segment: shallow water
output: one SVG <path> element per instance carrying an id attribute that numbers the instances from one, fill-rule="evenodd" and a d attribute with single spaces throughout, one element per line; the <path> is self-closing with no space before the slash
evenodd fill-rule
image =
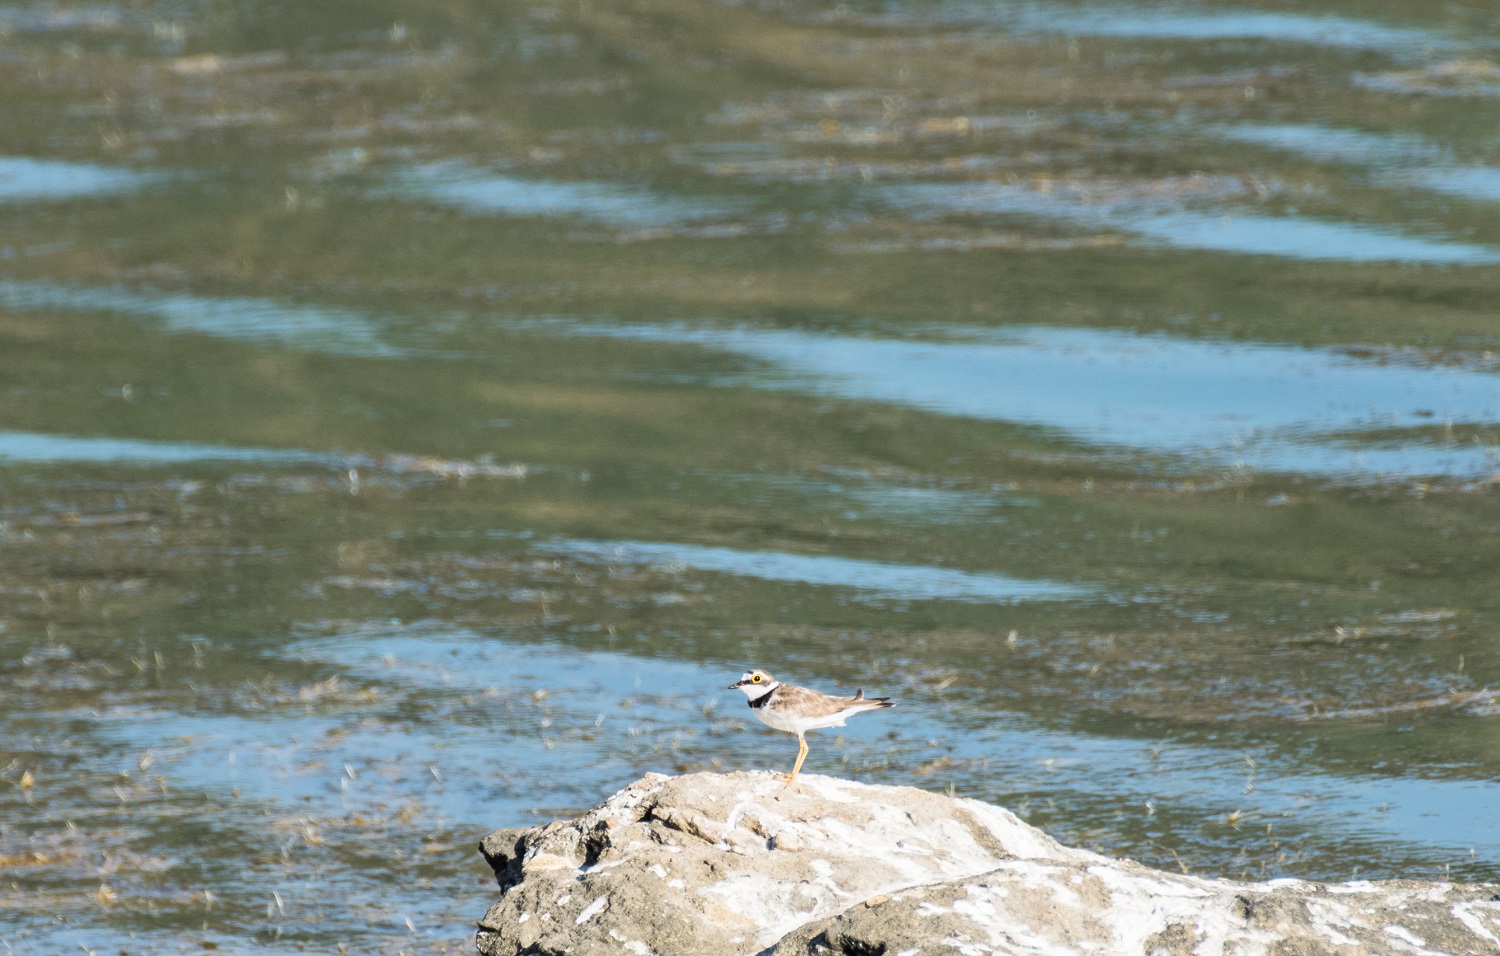
<path id="1" fill-rule="evenodd" d="M 89 286 L 28 281 L 0 281 L 0 304 L 13 311 L 90 312 L 131 317 L 155 322 L 168 333 L 197 333 L 226 339 L 356 355 L 397 357 L 402 351 L 381 341 L 378 320 L 357 310 L 308 306 L 249 298 L 211 297 L 134 288 Z"/>
<path id="2" fill-rule="evenodd" d="M 574 814 L 646 772 L 787 767 L 795 742 L 757 725 L 728 684 L 751 665 L 815 687 L 893 696 L 901 706 L 812 737 L 809 771 L 957 793 L 1005 804 L 1063 841 L 1164 866 L 1231 877 L 1500 879 L 1494 577 L 1500 565 L 1497 148 L 1500 38 L 1487 5 L 896 3 L 709 4 L 684 0 L 509 7 L 358 1 L 333 6 L 63 3 L 0 5 L 0 217 L 0 730 L 0 870 L 18 903 L 0 909 L 7 953 L 463 952 L 495 887 L 473 847 L 486 831 Z"/>
<path id="3" fill-rule="evenodd" d="M 269 464 L 278 462 L 303 463 L 319 460 L 320 456 L 310 453 L 269 449 L 239 448 L 180 442 L 159 442 L 102 437 L 98 438 L 13 432 L 0 432 L 0 463 L 95 463 L 153 465 L 239 459 Z"/>
<path id="4" fill-rule="evenodd" d="M 600 182 L 567 183 L 489 173 L 451 162 L 421 166 L 403 171 L 394 177 L 393 193 L 445 205 L 474 214 L 500 214 L 519 217 L 537 216 L 578 218 L 615 226 L 668 226 L 706 219 L 724 218 L 727 211 L 614 183 Z"/>
<path id="5" fill-rule="evenodd" d="M 1172 247 L 1285 257 L 1293 259 L 1476 265 L 1500 262 L 1500 249 L 1473 244 L 1409 235 L 1391 228 L 1302 217 L 1249 214 L 1229 207 L 1213 211 L 1165 211 L 1159 194 L 1145 202 L 1128 194 L 1118 199 L 1089 196 L 1086 190 L 1064 190 L 1051 185 L 1044 191 L 1025 185 L 927 185 L 900 187 L 891 193 L 895 205 L 962 216 L 1003 213 L 1052 218 L 1091 226 L 1120 229 L 1144 241 L 1161 243 Z"/>
<path id="6" fill-rule="evenodd" d="M 1500 468 L 1500 449 L 1482 444 L 1468 447 L 1421 432 L 1436 422 L 1493 426 L 1500 423 L 1500 377 L 1488 370 L 1437 366 L 1392 352 L 1353 356 L 1345 351 L 1209 341 L 1103 330 L 1010 327 L 1001 335 L 945 341 L 898 340 L 744 328 L 721 330 L 684 327 L 572 325 L 552 320 L 544 328 L 578 334 L 697 344 L 764 360 L 780 371 L 750 379 L 766 388 L 795 388 L 852 399 L 898 403 L 945 415 L 1036 425 L 1101 447 L 1123 446 L 1160 453 L 1181 453 L 1224 465 L 1356 479 L 1409 475 L 1486 477 Z M 963 333 L 949 327 L 928 332 Z"/>
<path id="7" fill-rule="evenodd" d="M 1251 40 L 1339 47 L 1379 49 L 1396 56 L 1453 44 L 1454 39 L 1441 31 L 1406 27 L 1316 10 L 1298 13 L 1247 8 L 1204 9 L 1185 4 L 1111 4 L 1107 9 L 1074 3 L 1039 3 L 1030 1 L 975 4 L 964 0 L 937 5 L 950 17 L 973 17 L 1029 32 L 1155 40 Z"/>
<path id="8" fill-rule="evenodd" d="M 841 587 L 878 600 L 941 600 L 992 603 L 1007 603 L 1022 600 L 1084 599 L 1090 589 L 1044 581 L 1028 581 L 995 574 L 981 574 L 931 567 L 858 560 L 829 555 L 799 555 L 782 552 L 750 552 L 731 549 L 657 542 L 563 540 L 551 544 L 548 549 L 583 560 L 671 567 L 679 566 L 777 582 Z"/>
<path id="9" fill-rule="evenodd" d="M 0 203 L 70 199 L 81 197 L 104 195 L 139 189 L 158 178 L 150 173 L 95 164 L 17 156 L 0 156 Z"/>

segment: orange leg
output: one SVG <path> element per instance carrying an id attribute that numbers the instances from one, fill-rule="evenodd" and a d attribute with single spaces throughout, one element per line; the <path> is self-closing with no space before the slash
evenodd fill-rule
<path id="1" fill-rule="evenodd" d="M 809 749 L 804 737 L 799 734 L 799 752 L 791 774 L 787 779 L 786 785 L 789 787 L 793 784 L 799 772 L 808 753 Z"/>

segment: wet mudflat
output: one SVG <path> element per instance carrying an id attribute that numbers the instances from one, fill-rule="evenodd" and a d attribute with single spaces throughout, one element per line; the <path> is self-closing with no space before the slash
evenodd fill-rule
<path id="1" fill-rule="evenodd" d="M 493 885 L 472 846 L 491 827 L 545 821 L 591 804 L 644 772 L 789 767 L 796 742 L 759 727 L 726 685 L 752 665 L 799 683 L 892 695 L 902 706 L 814 736 L 808 770 L 1000 801 L 1069 844 L 1226 877 L 1500 879 L 1500 666 L 1494 635 L 1500 550 L 1500 23 L 1486 4 L 724 3 L 682 0 L 488 7 L 456 2 L 190 3 L 0 4 L 0 669 L 0 939 L 11 953 L 464 952 Z"/>

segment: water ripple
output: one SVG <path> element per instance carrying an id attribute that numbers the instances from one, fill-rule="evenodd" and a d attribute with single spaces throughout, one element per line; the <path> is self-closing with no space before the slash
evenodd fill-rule
<path id="1" fill-rule="evenodd" d="M 658 542 L 564 540 L 545 545 L 543 549 L 585 560 L 670 567 L 679 565 L 702 571 L 725 573 L 772 581 L 848 588 L 862 592 L 861 599 L 944 600 L 977 603 L 1012 603 L 1024 600 L 1069 600 L 1097 595 L 1093 588 L 1048 581 L 1019 579 L 992 573 L 854 559 L 833 555 L 805 555 L 776 551 L 746 551 L 720 547 Z"/>

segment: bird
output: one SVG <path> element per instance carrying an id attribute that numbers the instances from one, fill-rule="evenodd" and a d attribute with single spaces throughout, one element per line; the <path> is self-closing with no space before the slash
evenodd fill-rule
<path id="1" fill-rule="evenodd" d="M 761 722 L 774 729 L 796 734 L 799 741 L 799 751 L 791 774 L 784 777 L 787 787 L 792 787 L 809 750 L 804 734 L 811 730 L 843 725 L 848 717 L 861 712 L 893 707 L 896 703 L 887 698 L 866 698 L 862 688 L 852 697 L 830 696 L 814 690 L 780 682 L 763 670 L 754 669 L 745 673 L 739 681 L 725 689 L 737 689 L 745 693 L 752 712 Z"/>

